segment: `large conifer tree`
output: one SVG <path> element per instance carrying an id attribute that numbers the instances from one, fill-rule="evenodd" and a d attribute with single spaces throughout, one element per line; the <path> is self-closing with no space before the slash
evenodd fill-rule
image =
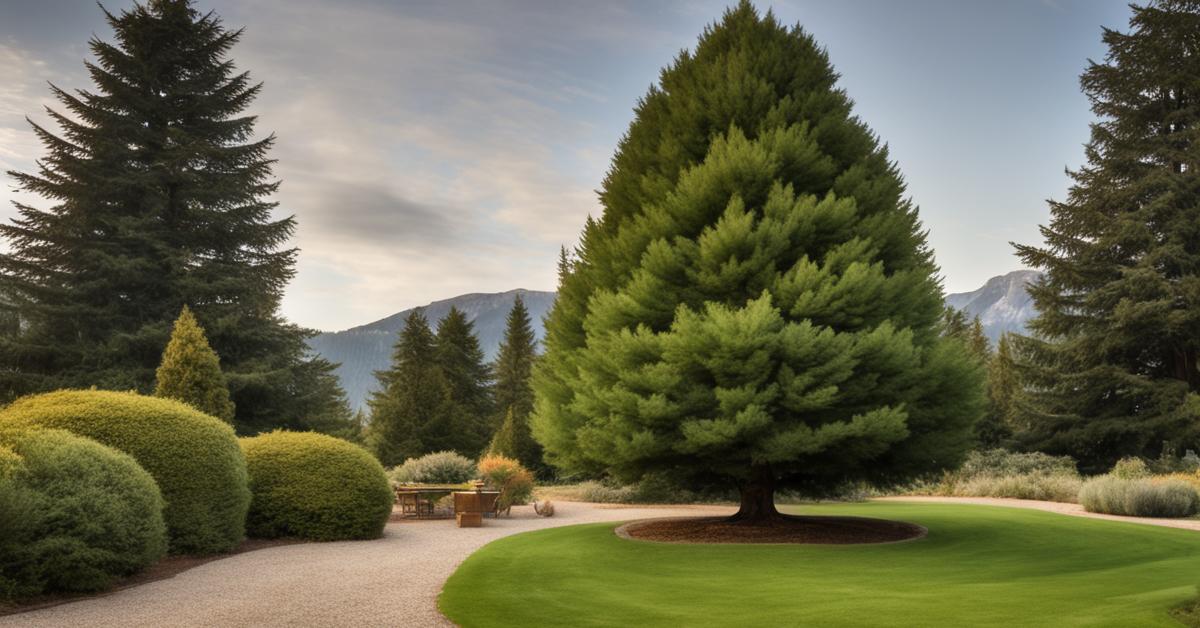
<path id="1" fill-rule="evenodd" d="M 261 89 L 227 57 L 242 33 L 226 29 L 215 14 L 199 14 L 187 0 L 153 0 L 107 18 L 116 38 L 112 43 L 95 38 L 89 43 L 95 62 L 85 62 L 95 87 L 73 92 L 51 86 L 66 111 L 47 111 L 61 133 L 33 124 L 47 151 L 36 173 L 10 172 L 20 187 L 50 201 L 48 209 L 18 204 L 18 218 L 0 228 L 12 250 L 0 256 L 0 308 L 20 318 L 20 333 L 0 335 L 0 390 L 12 394 L 67 386 L 151 390 L 160 353 L 181 305 L 190 304 L 222 360 L 237 408 L 237 425 L 245 432 L 283 425 L 301 427 L 325 420 L 343 407 L 330 363 L 309 358 L 305 340 L 310 332 L 285 322 L 278 314 L 280 298 L 294 271 L 295 249 L 286 247 L 295 226 L 293 217 L 273 218 L 272 136 L 255 138 L 255 117 L 244 113 Z"/>
<path id="2" fill-rule="evenodd" d="M 1133 7 L 1129 33 L 1105 29 L 1102 37 L 1109 50 L 1104 62 L 1091 62 L 1080 81 L 1097 117 L 1086 149 L 1087 165 L 1071 174 L 1074 182 L 1065 202 L 1050 202 L 1051 222 L 1042 228 L 1045 246 L 1017 245 L 1019 256 L 1029 265 L 1045 272 L 1029 290 L 1040 315 L 1028 325 L 1034 336 L 1018 339 L 1015 347 L 1024 391 L 1016 408 L 1025 446 L 1077 457 L 1086 470 L 1103 470 L 1123 455 L 1156 455 L 1165 440 L 1179 446 L 1200 444 L 1200 190 L 1200 3 L 1167 0 Z"/>
<path id="3" fill-rule="evenodd" d="M 507 318 L 505 334 L 495 364 L 494 405 L 496 409 L 494 424 L 496 433 L 489 448 L 492 452 L 519 460 L 524 467 L 544 475 L 548 470 L 542 460 L 540 445 L 533 439 L 529 425 L 529 417 L 533 408 L 533 393 L 530 380 L 533 365 L 536 355 L 536 339 L 529 314 L 521 296 L 517 295 Z"/>
<path id="4" fill-rule="evenodd" d="M 452 307 L 438 325 L 436 340 L 437 362 L 449 387 L 449 394 L 445 408 L 445 428 L 437 432 L 426 431 L 425 440 L 438 449 L 451 449 L 472 458 L 477 457 L 487 445 L 493 433 L 493 401 L 491 388 L 492 374 L 474 331 L 474 326 L 458 308 Z"/>
<path id="5" fill-rule="evenodd" d="M 368 445 L 384 465 L 391 466 L 432 451 L 422 440 L 422 431 L 431 428 L 436 430 L 441 421 L 444 402 L 449 393 L 447 384 L 436 361 L 436 339 L 422 311 L 418 309 L 409 314 L 395 346 L 392 364 L 388 370 L 375 373 L 381 387 L 369 397 L 370 420 L 367 436 Z"/>
<path id="6" fill-rule="evenodd" d="M 536 409 L 532 425 L 551 462 L 569 471 L 605 472 L 630 480 L 652 470 L 736 482 L 743 499 L 735 521 L 760 522 L 776 517 L 772 494 L 779 484 L 817 491 L 856 477 L 892 481 L 956 463 L 969 446 L 982 403 L 982 372 L 959 341 L 941 337 L 942 294 L 916 212 L 885 149 L 855 116 L 824 51 L 799 27 L 788 29 L 744 2 L 706 30 L 694 52 L 683 52 L 640 103 L 600 193 L 605 213 L 585 227 L 577 259 L 565 264 L 556 305 L 547 320 L 546 353 L 535 368 Z"/>

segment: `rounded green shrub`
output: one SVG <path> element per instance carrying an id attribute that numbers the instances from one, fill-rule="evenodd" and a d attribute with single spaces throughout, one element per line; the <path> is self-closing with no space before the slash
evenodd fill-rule
<path id="1" fill-rule="evenodd" d="M 390 473 L 390 478 L 397 483 L 444 484 L 459 484 L 470 481 L 476 477 L 478 470 L 475 462 L 453 451 L 441 451 L 406 460 L 403 464 L 393 468 Z"/>
<path id="2" fill-rule="evenodd" d="M 251 536 L 265 538 L 291 536 L 323 541 L 381 537 L 395 499 L 382 466 L 373 456 L 354 444 L 326 435 L 308 432 L 276 431 L 240 440 L 248 465 L 252 500 L 246 528 Z"/>
<path id="3" fill-rule="evenodd" d="M 244 458 L 232 428 L 223 422 L 177 401 L 119 392 L 70 390 L 20 398 L 0 413 L 0 425 L 31 425 L 64 429 L 93 439 L 130 455 L 154 477 L 167 503 L 164 512 L 171 552 L 203 554 L 233 550 L 244 539 L 246 514 L 250 500 Z"/>
<path id="4" fill-rule="evenodd" d="M 156 482 L 132 457 L 94 441 L 61 430 L 18 428 L 0 428 L 0 553 L 0 599 L 10 599 L 52 591 L 94 591 L 108 587 L 116 577 L 131 574 L 160 559 L 167 552 L 166 529 L 162 515 L 164 503 Z"/>

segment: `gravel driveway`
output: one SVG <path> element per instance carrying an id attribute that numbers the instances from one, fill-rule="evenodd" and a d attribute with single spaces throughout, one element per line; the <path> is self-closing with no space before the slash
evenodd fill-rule
<path id="1" fill-rule="evenodd" d="M 446 579 L 465 558 L 491 540 L 526 531 L 573 524 L 680 515 L 733 514 L 731 507 L 691 506 L 620 507 L 556 501 L 556 516 L 548 518 L 537 517 L 530 507 L 514 507 L 511 517 L 485 521 L 485 527 L 458 529 L 451 520 L 389 523 L 382 539 L 370 541 L 297 544 L 257 550 L 210 562 L 165 579 L 106 595 L 19 614 L 0 617 L 0 626 L 96 627 L 233 626 L 452 626 L 436 609 L 436 599 Z"/>

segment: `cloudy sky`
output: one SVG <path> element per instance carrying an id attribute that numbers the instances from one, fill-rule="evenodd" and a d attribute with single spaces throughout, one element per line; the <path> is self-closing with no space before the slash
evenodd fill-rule
<path id="1" fill-rule="evenodd" d="M 216 10 L 229 26 L 247 28 L 233 58 L 266 86 L 255 107 L 261 132 L 276 132 L 281 210 L 298 216 L 299 272 L 284 301 L 284 314 L 301 324 L 329 331 L 359 325 L 416 305 L 469 292 L 554 288 L 558 247 L 574 243 L 586 215 L 600 213 L 595 193 L 636 102 L 680 49 L 690 48 L 705 25 L 718 18 L 727 2 L 706 0 L 640 2 L 453 0 L 412 2 L 380 0 L 197 0 L 198 8 Z M 1008 241 L 1038 242 L 1037 225 L 1048 217 L 1045 198 L 1062 198 L 1069 184 L 1063 169 L 1080 165 L 1091 115 L 1076 78 L 1090 58 L 1102 59 L 1101 26 L 1125 28 L 1129 10 L 1122 1 L 1076 0 L 845 0 L 789 0 L 768 4 L 784 22 L 801 24 L 825 45 L 863 119 L 888 143 L 918 203 L 949 292 L 974 290 L 989 277 L 1019 268 Z M 46 122 L 47 80 L 65 88 L 88 87 L 82 65 L 89 36 L 111 37 L 93 0 L 0 0 L 0 170 L 28 170 L 41 151 L 23 118 Z M 9 220 L 16 194 L 8 178 L 0 193 L 0 219 Z M 114 12 L 133 0 L 102 0 Z"/>

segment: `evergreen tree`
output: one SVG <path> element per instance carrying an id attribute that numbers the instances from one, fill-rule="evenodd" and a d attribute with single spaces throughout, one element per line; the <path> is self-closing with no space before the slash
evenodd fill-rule
<path id="1" fill-rule="evenodd" d="M 210 347 L 203 331 L 188 307 L 184 306 L 174 326 L 170 340 L 163 353 L 161 363 L 156 372 L 155 396 L 175 399 L 189 404 L 201 411 L 231 423 L 234 417 L 234 408 L 225 378 L 221 371 L 218 356 Z"/>
<path id="2" fill-rule="evenodd" d="M 436 340 L 437 364 L 441 369 L 449 388 L 446 406 L 445 430 L 438 432 L 427 432 L 425 438 L 432 444 L 440 445 L 439 450 L 452 450 L 471 458 L 477 457 L 487 445 L 495 428 L 492 420 L 493 404 L 491 388 L 492 374 L 471 323 L 460 309 L 452 307 L 438 325 Z"/>
<path id="3" fill-rule="evenodd" d="M 375 373 L 381 387 L 369 397 L 370 419 L 366 442 L 370 448 L 384 465 L 391 466 L 432 451 L 422 440 L 422 431 L 431 428 L 436 429 L 442 420 L 443 404 L 449 393 L 446 382 L 436 362 L 435 338 L 422 311 L 417 309 L 408 316 L 395 346 L 391 369 Z"/>
<path id="4" fill-rule="evenodd" d="M 991 355 L 987 362 L 987 411 L 977 427 L 981 448 L 1010 448 L 1015 445 L 1013 438 L 1013 408 L 1018 390 L 1018 386 L 1013 367 L 1013 359 L 1009 334 L 1004 334 L 999 339 L 995 353 Z"/>
<path id="5" fill-rule="evenodd" d="M 683 52 L 641 102 L 601 190 L 603 216 L 586 224 L 577 256 L 565 267 L 556 304 L 547 320 L 546 354 L 535 367 L 536 407 L 532 426 L 551 463 L 572 472 L 606 472 L 625 480 L 656 471 L 690 475 L 692 482 L 720 478 L 737 483 L 742 505 L 734 520 L 756 523 L 776 517 L 772 494 L 779 484 L 817 492 L 855 478 L 894 481 L 958 463 L 973 440 L 973 424 L 982 410 L 982 371 L 958 341 L 941 336 L 942 294 L 920 223 L 895 167 L 872 133 L 855 116 L 823 49 L 799 27 L 788 29 L 744 1 L 703 34 L 694 53 Z"/>
<path id="6" fill-rule="evenodd" d="M 533 439 L 528 422 L 533 408 L 533 393 L 530 382 L 531 371 L 536 355 L 536 339 L 529 314 L 521 297 L 517 294 L 507 319 L 506 330 L 495 365 L 494 405 L 498 411 L 496 415 L 495 435 L 489 448 L 491 452 L 516 459 L 526 468 L 544 476 L 548 471 L 542 460 L 540 445 Z"/>
<path id="7" fill-rule="evenodd" d="M 33 124 L 47 151 L 36 173 L 9 172 L 20 188 L 50 201 L 48 210 L 17 203 L 18 217 L 0 228 L 10 250 L 0 255 L 0 309 L 21 321 L 18 334 L 0 334 L 0 390 L 9 395 L 62 387 L 96 387 L 149 392 L 154 387 L 155 369 L 177 311 L 188 303 L 223 362 L 237 412 L 236 423 L 242 432 L 315 421 L 326 415 L 338 392 L 330 363 L 310 357 L 304 341 L 312 332 L 287 323 L 278 315 L 280 298 L 294 271 L 295 249 L 286 247 L 295 226 L 293 217 L 273 218 L 272 137 L 254 138 L 256 117 L 244 113 L 261 89 L 227 57 L 242 32 L 227 30 L 213 13 L 199 14 L 187 0 L 152 0 L 116 15 L 105 13 L 116 39 L 112 44 L 93 37 L 89 46 L 97 61 L 86 63 L 95 88 L 73 92 L 51 86 L 67 113 L 48 111 L 61 133 Z"/>
<path id="8" fill-rule="evenodd" d="M 1166 0 L 1133 7 L 1129 33 L 1104 29 L 1103 40 L 1109 50 L 1103 62 L 1091 62 L 1080 81 L 1097 117 L 1086 150 L 1087 166 L 1070 173 L 1073 183 L 1065 202 L 1050 202 L 1051 223 L 1042 227 L 1045 246 L 1015 245 L 1020 258 L 1044 275 L 1028 289 L 1040 315 L 1028 324 L 1033 335 L 1017 339 L 1018 370 L 1024 391 L 1016 412 L 1025 429 L 1019 437 L 1026 447 L 1077 457 L 1085 471 L 1103 470 L 1124 455 L 1153 456 L 1163 440 L 1187 447 L 1200 444 L 1200 261 L 1200 143 L 1196 139 L 1200 114 L 1200 56 L 1195 48 L 1200 27 L 1200 4 L 1193 1 Z"/>

